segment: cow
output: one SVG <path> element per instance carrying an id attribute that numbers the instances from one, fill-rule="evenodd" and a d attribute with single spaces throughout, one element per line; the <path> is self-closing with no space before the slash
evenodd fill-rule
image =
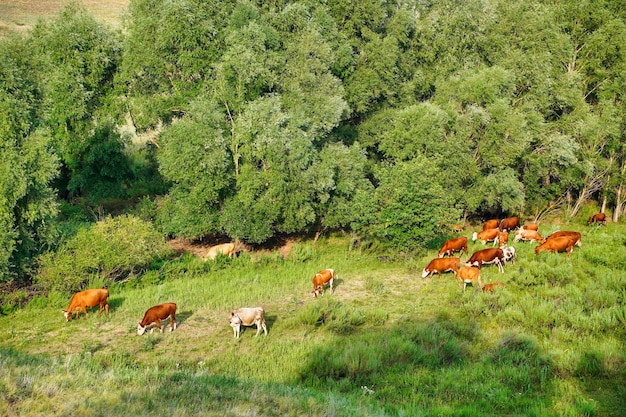
<path id="1" fill-rule="evenodd" d="M 520 240 L 532 242 L 543 242 L 544 238 L 536 231 L 535 230 L 531 230 L 519 229 L 516 234 L 514 238 L 514 242 L 518 242 Z"/>
<path id="2" fill-rule="evenodd" d="M 230 242 L 226 243 L 217 245 L 211 247 L 203 258 L 206 262 L 207 259 L 214 260 L 219 254 L 233 258 L 236 254 L 242 250 L 240 242 Z"/>
<path id="3" fill-rule="evenodd" d="M 81 310 L 85 316 L 84 318 L 87 319 L 87 307 L 94 307 L 99 305 L 99 315 L 104 311 L 109 315 L 109 302 L 108 304 L 109 291 L 105 287 L 100 289 L 90 289 L 80 292 L 74 294 L 71 298 L 68 308 L 63 311 L 66 321 L 69 322 L 73 317 L 75 312 L 75 318 L 78 319 Z"/>
<path id="4" fill-rule="evenodd" d="M 515 229 L 515 228 L 519 227 L 520 223 L 518 217 L 511 217 L 503 219 L 500 223 L 499 226 L 500 231 L 507 231 Z"/>
<path id="5" fill-rule="evenodd" d="M 514 264 L 515 259 L 516 251 L 515 247 L 509 246 L 511 247 L 502 247 L 504 258 L 504 263 L 511 262 L 511 264 Z"/>
<path id="6" fill-rule="evenodd" d="M 457 275 L 460 258 L 456 257 L 452 257 L 450 258 L 436 258 L 431 261 L 422 271 L 422 278 L 426 278 L 429 274 L 433 274 L 438 273 L 441 277 L 441 273 L 451 271 L 453 272 L 455 276 Z"/>
<path id="7" fill-rule="evenodd" d="M 153 324 L 159 329 L 162 334 L 163 330 L 160 322 L 169 318 L 170 322 L 169 321 L 170 333 L 177 328 L 177 323 L 175 319 L 175 315 L 177 307 L 175 303 L 170 302 L 150 307 L 145 313 L 142 321 L 138 323 L 137 330 L 137 334 L 141 336 L 144 334 L 148 327 L 151 327 L 150 333 L 152 333 L 154 329 Z"/>
<path id="8" fill-rule="evenodd" d="M 508 242 L 509 237 L 509 233 L 506 231 L 502 232 L 500 232 L 497 238 L 494 242 L 495 244 L 496 242 L 500 248 L 505 247 Z"/>
<path id="9" fill-rule="evenodd" d="M 476 266 L 480 269 L 483 264 L 490 264 L 495 263 L 498 267 L 499 271 L 503 273 L 504 271 L 503 266 L 504 258 L 504 254 L 502 249 L 498 248 L 488 248 L 474 252 L 470 259 L 466 262 L 465 266 Z"/>
<path id="10" fill-rule="evenodd" d="M 478 283 L 479 287 L 482 287 L 481 276 L 481 269 L 471 266 L 462 266 L 459 270 L 457 275 L 457 279 L 462 290 L 465 291 L 467 283 L 471 283 L 475 290 L 476 288 L 476 283 Z"/>
<path id="11" fill-rule="evenodd" d="M 534 223 L 529 223 L 531 224 L 525 224 L 520 227 L 520 229 L 525 230 L 531 230 L 538 231 L 538 224 Z"/>
<path id="12" fill-rule="evenodd" d="M 500 220 L 498 219 L 490 219 L 492 220 L 488 220 L 483 224 L 482 231 L 490 229 L 498 228 L 500 224 Z"/>
<path id="13" fill-rule="evenodd" d="M 315 298 L 317 298 L 319 294 L 323 294 L 324 292 L 325 283 L 329 283 L 330 290 L 331 294 L 334 293 L 334 287 L 335 269 L 324 269 L 314 275 L 312 282 L 314 288 L 312 292 Z"/>
<path id="14" fill-rule="evenodd" d="M 482 288 L 483 292 L 493 292 L 496 287 L 502 287 L 506 286 L 502 283 L 498 282 L 494 282 L 494 283 L 485 284 Z"/>
<path id="15" fill-rule="evenodd" d="M 467 237 L 460 237 L 456 238 L 450 239 L 444 243 L 438 253 L 438 256 L 441 258 L 446 255 L 453 256 L 455 251 L 459 251 L 460 254 L 462 254 L 464 250 L 467 255 L 468 253 L 468 248 L 467 241 L 468 243 Z"/>
<path id="16" fill-rule="evenodd" d="M 241 326 L 249 326 L 256 325 L 257 329 L 255 337 L 259 335 L 262 328 L 267 337 L 267 329 L 264 316 L 264 309 L 260 307 L 242 308 L 230 311 L 230 325 L 233 329 L 235 339 L 236 338 L 240 338 Z"/>
<path id="17" fill-rule="evenodd" d="M 587 224 L 590 225 L 590 224 L 595 223 L 599 225 L 605 225 L 606 223 L 606 214 L 604 213 L 597 213 L 588 218 Z"/>
<path id="18" fill-rule="evenodd" d="M 575 240 L 575 245 L 580 247 L 582 248 L 581 234 L 580 232 L 572 231 L 557 231 L 549 235 L 545 240 L 544 238 L 544 242 L 548 240 L 553 239 L 557 237 L 567 236 L 570 237 Z"/>
<path id="19" fill-rule="evenodd" d="M 499 229 L 495 228 L 496 229 L 490 229 L 484 230 L 480 232 L 474 232 L 472 236 L 472 241 L 480 240 L 485 244 L 490 241 L 493 241 L 495 246 L 495 244 L 497 239 L 500 233 Z"/>
<path id="20" fill-rule="evenodd" d="M 556 238 L 547 239 L 546 241 L 535 248 L 535 255 L 538 255 L 541 250 L 549 251 L 554 253 L 561 252 L 567 252 L 567 256 L 569 257 L 576 243 L 572 237 L 566 236 L 554 237 Z"/>

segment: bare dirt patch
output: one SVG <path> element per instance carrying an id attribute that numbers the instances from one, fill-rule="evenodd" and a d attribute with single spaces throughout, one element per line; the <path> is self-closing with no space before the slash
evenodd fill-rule
<path id="1" fill-rule="evenodd" d="M 167 241 L 167 245 L 179 255 L 187 253 L 203 258 L 212 246 L 229 242 L 229 240 L 222 238 L 209 238 L 202 240 L 194 241 L 184 238 L 176 238 Z M 267 254 L 276 251 L 284 258 L 288 257 L 294 244 L 298 242 L 300 238 L 292 237 L 279 237 L 263 245 L 244 245 L 243 251 L 252 254 L 250 255 Z"/>

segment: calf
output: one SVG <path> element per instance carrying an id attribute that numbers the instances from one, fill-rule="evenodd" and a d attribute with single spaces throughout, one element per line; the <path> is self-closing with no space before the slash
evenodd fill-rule
<path id="1" fill-rule="evenodd" d="M 498 282 L 494 282 L 494 283 L 485 284 L 482 288 L 483 292 L 493 292 L 496 287 L 502 287 L 506 286 L 502 283 Z"/>
<path id="2" fill-rule="evenodd" d="M 325 283 L 329 283 L 331 295 L 334 291 L 334 283 L 335 273 L 334 269 L 325 269 L 315 274 L 312 281 L 314 288 L 312 292 L 315 298 L 317 298 L 319 294 L 323 294 L 324 292 Z"/>
<path id="3" fill-rule="evenodd" d="M 241 326 L 249 326 L 256 325 L 257 329 L 255 337 L 259 335 L 262 328 L 266 336 L 267 334 L 267 329 L 264 317 L 264 309 L 261 307 L 254 307 L 252 308 L 241 308 L 231 311 L 230 318 L 230 325 L 233 329 L 235 338 L 240 338 Z"/>
<path id="4" fill-rule="evenodd" d="M 500 233 L 500 230 L 496 228 L 492 229 L 490 229 L 484 230 L 480 232 L 474 232 L 472 236 L 472 241 L 481 240 L 483 244 L 485 244 L 490 241 L 493 241 L 495 246 L 495 244 L 497 239 Z"/>
<path id="5" fill-rule="evenodd" d="M 151 327 L 151 334 L 155 328 L 150 325 L 154 324 L 162 333 L 161 321 L 170 318 L 169 328 L 170 326 L 170 332 L 176 329 L 177 325 L 175 317 L 177 306 L 175 303 L 166 303 L 154 306 L 148 309 L 145 313 L 142 321 L 138 323 L 137 331 L 138 335 L 143 335 L 148 327 Z"/>
<path id="6" fill-rule="evenodd" d="M 426 278 L 429 274 L 433 274 L 438 273 L 440 276 L 442 272 L 452 271 L 456 276 L 458 269 L 460 258 L 456 257 L 449 258 L 436 258 L 431 261 L 424 269 L 422 273 L 422 278 Z"/>
<path id="7" fill-rule="evenodd" d="M 497 238 L 494 242 L 495 243 L 497 242 L 500 248 L 505 247 L 508 242 L 509 237 L 509 233 L 506 231 L 502 232 L 501 231 Z"/>
<path id="8" fill-rule="evenodd" d="M 76 320 L 82 310 L 85 316 L 84 318 L 87 319 L 87 307 L 94 307 L 99 305 L 99 316 L 104 309 L 107 315 L 109 312 L 109 306 L 108 302 L 109 292 L 106 288 L 100 289 L 90 289 L 80 292 L 74 294 L 67 309 L 63 311 L 66 321 L 68 322 L 73 318 L 74 312 Z"/>
<path id="9" fill-rule="evenodd" d="M 549 251 L 554 253 L 561 252 L 567 252 L 567 256 L 569 257 L 573 249 L 575 242 L 571 237 L 566 236 L 562 236 L 546 240 L 545 242 L 535 248 L 535 254 L 538 255 L 541 250 Z"/>
<path id="10" fill-rule="evenodd" d="M 606 214 L 604 213 L 597 213 L 588 218 L 588 225 L 594 223 L 595 223 L 599 225 L 605 225 L 606 223 Z"/>
<path id="11" fill-rule="evenodd" d="M 455 254 L 453 253 L 458 250 L 461 255 L 464 250 L 467 255 L 468 253 L 467 237 L 459 237 L 457 238 L 449 239 L 444 243 L 438 253 L 438 256 L 441 258 L 447 255 L 451 256 Z"/>
<path id="12" fill-rule="evenodd" d="M 474 253 L 467 262 L 465 266 L 476 266 L 480 269 L 483 264 L 496 264 L 500 272 L 504 272 L 503 268 L 504 256 L 503 250 L 499 248 L 489 248 L 481 250 L 474 252 Z"/>
<path id="13" fill-rule="evenodd" d="M 520 226 L 519 218 L 517 217 L 509 217 L 511 218 L 506 218 L 501 221 L 499 227 L 500 231 L 507 231 L 512 230 Z"/>
<path id="14" fill-rule="evenodd" d="M 459 270 L 457 275 L 457 279 L 462 290 L 465 291 L 467 283 L 471 283 L 475 290 L 476 288 L 476 283 L 478 283 L 479 287 L 482 287 L 481 278 L 481 273 L 480 269 L 475 267 L 469 266 L 462 266 Z"/>
<path id="15" fill-rule="evenodd" d="M 518 230 L 514 238 L 514 242 L 518 242 L 520 240 L 532 242 L 543 242 L 544 240 L 538 232 L 534 230 L 529 230 L 522 229 Z"/>
<path id="16" fill-rule="evenodd" d="M 512 247 L 504 247 L 502 248 L 504 257 L 504 263 L 505 263 L 510 261 L 513 265 L 515 260 L 516 251 L 515 247 L 510 246 Z"/>

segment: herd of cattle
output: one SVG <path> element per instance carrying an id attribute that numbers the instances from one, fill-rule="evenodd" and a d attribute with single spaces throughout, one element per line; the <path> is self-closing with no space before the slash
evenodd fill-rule
<path id="1" fill-rule="evenodd" d="M 478 240 L 485 244 L 492 241 L 495 247 L 477 250 L 462 266 L 460 256 L 464 253 L 468 255 L 468 238 L 463 236 L 447 240 L 438 252 L 438 257 L 432 260 L 422 271 L 422 277 L 452 271 L 457 278 L 460 287 L 464 292 L 468 283 L 475 288 L 479 287 L 486 292 L 493 291 L 496 287 L 505 285 L 498 282 L 483 285 L 481 279 L 481 269 L 483 264 L 495 264 L 500 272 L 504 272 L 504 266 L 507 262 L 514 263 L 516 250 L 513 246 L 508 246 L 509 232 L 516 230 L 513 242 L 525 241 L 541 243 L 534 249 L 537 256 L 540 251 L 565 252 L 569 258 L 574 246 L 582 247 L 581 233 L 574 231 L 557 231 L 544 238 L 538 232 L 538 224 L 520 225 L 519 217 L 510 217 L 502 220 L 494 219 L 486 221 L 483 225 L 482 231 L 473 233 L 472 241 Z M 75 315 L 77 319 L 81 311 L 87 319 L 87 308 L 99 306 L 99 315 L 104 311 L 109 314 L 109 292 L 107 288 L 84 290 L 74 294 L 67 309 L 63 311 L 66 321 L 70 321 Z M 149 308 L 137 326 L 137 334 L 142 336 L 149 327 L 153 331 L 155 327 L 163 331 L 162 321 L 169 319 L 170 332 L 178 328 L 175 316 L 177 305 L 173 303 L 164 303 Z M 256 326 L 258 335 L 262 329 L 267 336 L 267 327 L 265 321 L 265 313 L 263 307 L 245 307 L 231 311 L 229 321 L 234 333 L 234 338 L 239 338 L 242 326 Z M 313 275 L 313 297 L 324 293 L 325 286 L 329 284 L 330 292 L 334 293 L 335 270 L 325 269 Z M 206 258 L 212 259 L 219 253 L 229 256 L 237 249 L 226 244 L 207 254 Z M 588 218 L 588 224 L 594 223 L 601 225 L 606 223 L 605 213 L 598 213 Z M 459 257 L 454 257 L 455 252 L 459 252 Z"/>
<path id="2" fill-rule="evenodd" d="M 483 225 L 482 231 L 473 233 L 472 241 L 480 241 L 484 244 L 491 242 L 497 247 L 483 249 L 474 252 L 462 266 L 460 256 L 464 253 L 469 256 L 467 237 L 462 236 L 445 241 L 438 253 L 438 258 L 433 259 L 422 271 L 422 277 L 452 271 L 457 278 L 460 287 L 465 291 L 467 284 L 472 284 L 473 288 L 479 287 L 486 292 L 492 292 L 496 286 L 505 286 L 501 283 L 497 282 L 483 286 L 481 279 L 481 267 L 485 264 L 495 264 L 500 272 L 504 272 L 504 266 L 507 262 L 514 263 L 516 251 L 513 246 L 507 246 L 509 239 L 509 231 L 517 230 L 512 241 L 516 242 L 521 241 L 536 242 L 540 244 L 534 249 L 537 256 L 541 251 L 555 252 L 566 252 L 569 258 L 574 246 L 582 247 L 581 233 L 576 231 L 557 231 L 544 238 L 538 233 L 538 224 L 530 224 L 520 225 L 519 217 L 510 217 L 502 220 L 494 219 L 486 221 Z M 606 215 L 602 213 L 597 213 L 588 218 L 588 224 L 594 224 L 602 225 L 606 223 Z M 454 257 L 455 252 L 459 252 L 459 257 Z"/>
<path id="3" fill-rule="evenodd" d="M 107 288 L 99 289 L 90 289 L 73 294 L 67 309 L 63 311 L 65 318 L 68 323 L 73 317 L 77 318 L 82 310 L 85 319 L 87 319 L 87 308 L 99 306 L 99 315 L 104 311 L 109 314 L 109 292 Z M 175 317 L 177 305 L 171 302 L 157 305 L 149 308 L 145 313 L 143 318 L 137 325 L 137 334 L 142 336 L 149 327 L 153 331 L 155 326 L 163 333 L 161 322 L 169 319 L 170 332 L 177 328 L 177 323 Z M 239 338 L 242 326 L 248 326 L 257 325 L 256 337 L 262 329 L 267 336 L 267 328 L 265 320 L 265 313 L 263 307 L 244 307 L 231 311 L 229 321 L 234 333 L 234 338 Z M 313 289 L 312 294 L 317 298 L 319 294 L 323 294 L 326 283 L 330 286 L 330 292 L 334 292 L 335 271 L 331 269 L 325 269 L 315 274 L 313 281 Z"/>

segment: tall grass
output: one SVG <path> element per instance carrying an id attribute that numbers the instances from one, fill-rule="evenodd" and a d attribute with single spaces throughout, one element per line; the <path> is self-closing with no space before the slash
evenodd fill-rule
<path id="1" fill-rule="evenodd" d="M 211 263 L 189 256 L 153 265 L 146 273 L 126 283 L 111 285 L 111 314 L 65 323 L 61 313 L 70 295 L 56 292 L 0 319 L 0 327 L 7 329 L 0 337 L 0 415 L 171 415 L 418 416 L 499 415 L 522 416 L 619 416 L 625 408 L 625 371 L 626 271 L 620 267 L 621 255 L 615 256 L 617 268 L 612 266 L 611 254 L 623 249 L 624 226 L 612 224 L 603 229 L 583 230 L 583 249 L 577 248 L 571 255 L 543 253 L 535 257 L 533 244 L 515 244 L 518 253 L 515 265 L 507 265 L 503 274 L 494 267 L 483 267 L 483 282 L 503 282 L 506 286 L 490 294 L 470 289 L 463 294 L 452 274 L 422 279 L 419 272 L 438 250 L 379 259 L 376 250 L 355 250 L 347 239 L 337 235 L 317 242 L 300 242 L 286 259 L 274 254 L 246 254 L 234 259 L 220 257 Z M 178 303 L 178 330 L 137 336 L 136 325 L 148 307 L 168 300 Z M 247 329 L 235 340 L 227 318 L 232 307 L 264 306 L 270 334 L 254 338 L 255 328 Z M 336 291 L 314 299 L 311 294 L 313 273 L 329 266 L 337 270 Z M 485 246 L 470 243 L 470 253 Z"/>

